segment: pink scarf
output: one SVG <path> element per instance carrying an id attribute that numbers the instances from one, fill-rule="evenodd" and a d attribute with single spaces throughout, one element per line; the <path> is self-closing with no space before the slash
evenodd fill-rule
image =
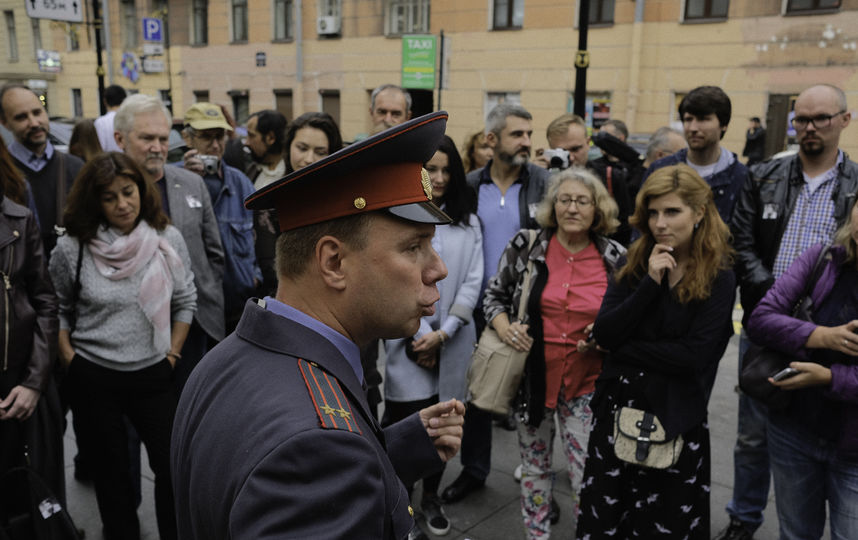
<path id="1" fill-rule="evenodd" d="M 112 234 L 105 227 L 100 227 L 95 238 L 88 244 L 98 272 L 108 279 L 117 280 L 128 278 L 143 270 L 143 275 L 138 296 L 138 303 L 154 329 L 153 345 L 157 351 L 169 352 L 170 342 L 171 303 L 174 281 L 183 282 L 185 269 L 179 256 L 166 239 L 158 234 L 145 220 L 141 220 L 137 226 L 128 234 L 112 239 Z"/>

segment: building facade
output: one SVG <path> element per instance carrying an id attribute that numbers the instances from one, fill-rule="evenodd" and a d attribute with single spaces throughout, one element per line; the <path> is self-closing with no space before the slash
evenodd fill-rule
<path id="1" fill-rule="evenodd" d="M 440 108 L 451 112 L 447 131 L 456 141 L 481 128 L 487 111 L 500 100 L 518 100 L 534 114 L 534 146 L 545 145 L 544 129 L 553 117 L 572 110 L 578 42 L 577 15 L 580 2 L 589 1 L 590 16 L 587 79 L 589 120 L 597 123 L 608 116 L 625 120 L 632 132 L 647 133 L 677 120 L 676 104 L 687 91 L 704 83 L 722 86 L 733 99 L 733 120 L 723 143 L 740 153 L 749 116 L 763 117 L 769 131 L 770 153 L 782 149 L 789 137 L 787 117 L 796 94 L 812 83 L 830 83 L 845 89 L 853 107 L 858 103 L 858 0 L 431 0 L 173 0 L 105 0 L 109 26 L 109 49 L 103 54 L 111 80 L 130 89 L 170 98 L 176 117 L 195 101 L 206 100 L 226 105 L 240 123 L 252 111 L 275 107 L 291 118 L 308 111 L 325 110 L 338 119 L 346 141 L 369 131 L 369 93 L 377 84 L 402 82 L 404 35 L 436 36 L 436 82 L 434 90 L 415 90 L 415 115 Z M 94 117 L 98 112 L 92 27 L 42 21 L 38 26 L 62 59 L 61 73 L 45 74 L 29 59 L 33 28 L 20 1 L 0 0 L 4 13 L 13 12 L 19 60 L 12 62 L 8 30 L 0 60 L 0 79 L 45 80 L 51 115 Z M 142 18 L 162 17 L 167 46 L 163 55 L 145 55 Z M 845 137 L 842 146 L 858 156 L 858 137 Z M 145 74 L 143 64 L 165 71 Z M 79 34 L 74 44 L 68 34 L 76 26 Z M 136 83 L 130 76 L 136 59 Z M 76 110 L 75 91 L 82 97 Z"/>

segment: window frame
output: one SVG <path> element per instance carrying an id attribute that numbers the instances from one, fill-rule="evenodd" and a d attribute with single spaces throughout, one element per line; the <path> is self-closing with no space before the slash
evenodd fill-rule
<path id="1" fill-rule="evenodd" d="M 519 30 L 524 28 L 524 4 L 525 0 L 492 0 L 492 5 L 490 25 L 491 30 L 499 31 L 506 30 Z M 497 19 L 496 15 L 498 11 L 498 4 L 501 2 L 506 3 L 506 20 L 505 25 L 502 26 L 497 24 Z M 521 6 L 521 24 L 517 25 L 515 23 L 515 8 L 517 1 Z"/>
<path id="2" fill-rule="evenodd" d="M 783 15 L 792 16 L 827 14 L 839 12 L 842 7 L 842 0 L 836 0 L 838 5 L 831 7 L 824 7 L 816 6 L 798 9 L 790 7 L 794 0 L 783 0 L 783 7 L 782 11 Z M 810 0 L 815 4 L 817 4 L 824 0 Z"/>
<path id="3" fill-rule="evenodd" d="M 430 33 L 431 25 L 431 0 L 385 0 L 385 36 L 400 36 L 410 34 L 425 34 Z M 400 19 L 402 24 L 398 28 L 394 28 L 396 19 Z M 402 13 L 401 17 L 393 12 L 398 8 Z M 416 15 L 417 23 L 413 23 Z"/>
<path id="4" fill-rule="evenodd" d="M 18 45 L 17 32 L 14 10 L 4 10 L 4 21 L 7 33 L 7 60 L 10 62 L 18 62 L 20 59 L 20 53 Z"/>
<path id="5" fill-rule="evenodd" d="M 616 8 L 616 0 L 589 0 L 591 3 L 589 13 L 589 27 L 602 27 L 614 25 Z M 610 18 L 605 20 L 604 15 L 601 20 L 594 20 L 594 2 L 599 9 L 598 10 L 601 15 L 604 10 L 605 3 L 609 1 L 611 2 Z M 580 2 L 585 0 L 579 0 L 579 10 L 580 8 Z M 577 26 L 577 21 L 578 17 L 576 15 L 576 28 Z"/>
<path id="6" fill-rule="evenodd" d="M 136 4 L 135 0 L 120 0 L 120 8 L 121 26 L 123 37 L 123 46 L 126 51 L 131 51 L 137 48 L 139 43 L 137 28 L 137 19 Z"/>
<path id="7" fill-rule="evenodd" d="M 723 15 L 712 15 L 712 4 L 717 0 L 683 0 L 682 13 L 682 22 L 687 23 L 704 23 L 721 21 L 725 21 L 729 19 L 730 0 L 726 0 L 726 8 Z M 691 2 L 697 2 L 695 1 L 703 2 L 703 15 L 689 17 L 688 13 Z"/>
<path id="8" fill-rule="evenodd" d="M 189 3 L 190 15 L 189 19 L 190 25 L 190 46 L 203 46 L 208 44 L 208 9 L 209 5 L 208 0 L 193 0 Z"/>
<path id="9" fill-rule="evenodd" d="M 272 0 L 272 41 L 277 42 L 290 42 L 294 40 L 295 14 L 294 0 Z M 278 23 L 280 19 L 278 15 L 278 6 L 284 6 L 284 12 L 285 20 L 283 24 L 283 35 L 278 35 Z"/>
<path id="10" fill-rule="evenodd" d="M 230 0 L 230 43 L 239 44 L 244 44 L 248 42 L 249 34 L 249 22 L 248 18 L 249 12 L 248 0 Z M 238 17 L 242 19 L 240 26 L 237 21 Z M 240 14 L 240 17 L 236 16 Z"/>

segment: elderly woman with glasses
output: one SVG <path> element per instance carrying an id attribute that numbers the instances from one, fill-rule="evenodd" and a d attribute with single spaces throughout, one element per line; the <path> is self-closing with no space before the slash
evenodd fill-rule
<path id="1" fill-rule="evenodd" d="M 609 275 L 615 270 L 625 250 L 620 244 L 607 238 L 618 226 L 616 205 L 599 179 L 584 169 L 572 168 L 554 175 L 536 214 L 540 228 L 533 243 L 529 243 L 530 231 L 522 230 L 514 236 L 502 255 L 497 273 L 488 284 L 484 301 L 485 315 L 503 341 L 520 351 L 529 351 L 517 406 L 521 414 L 518 435 L 522 463 L 521 496 L 522 513 L 528 538 L 548 538 L 554 476 L 551 463 L 556 417 L 561 430 L 572 486 L 577 490 L 582 475 L 591 418 L 590 401 L 601 368 L 602 354 L 594 347 L 589 335 L 607 287 Z M 519 322 L 516 318 L 528 261 L 534 262 L 526 317 Z"/>

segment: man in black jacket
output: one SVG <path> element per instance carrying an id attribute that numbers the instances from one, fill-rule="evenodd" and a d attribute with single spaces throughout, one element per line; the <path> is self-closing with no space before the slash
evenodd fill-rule
<path id="1" fill-rule="evenodd" d="M 795 102 L 795 116 L 792 121 L 800 145 L 798 154 L 759 164 L 751 168 L 751 175 L 738 197 L 731 224 L 736 252 L 736 270 L 746 322 L 749 315 L 774 282 L 805 249 L 816 243 L 831 241 L 833 234 L 849 215 L 858 187 L 858 165 L 838 148 L 841 133 L 851 121 L 844 93 L 838 88 L 827 85 L 816 85 L 802 92 Z M 740 395 L 737 442 L 734 452 L 734 494 L 726 509 L 732 522 L 716 539 L 721 540 L 748 540 L 762 522 L 768 495 L 770 474 L 766 432 L 767 410 L 747 396 Z M 749 343 L 743 333 L 740 343 L 740 368 Z"/>

